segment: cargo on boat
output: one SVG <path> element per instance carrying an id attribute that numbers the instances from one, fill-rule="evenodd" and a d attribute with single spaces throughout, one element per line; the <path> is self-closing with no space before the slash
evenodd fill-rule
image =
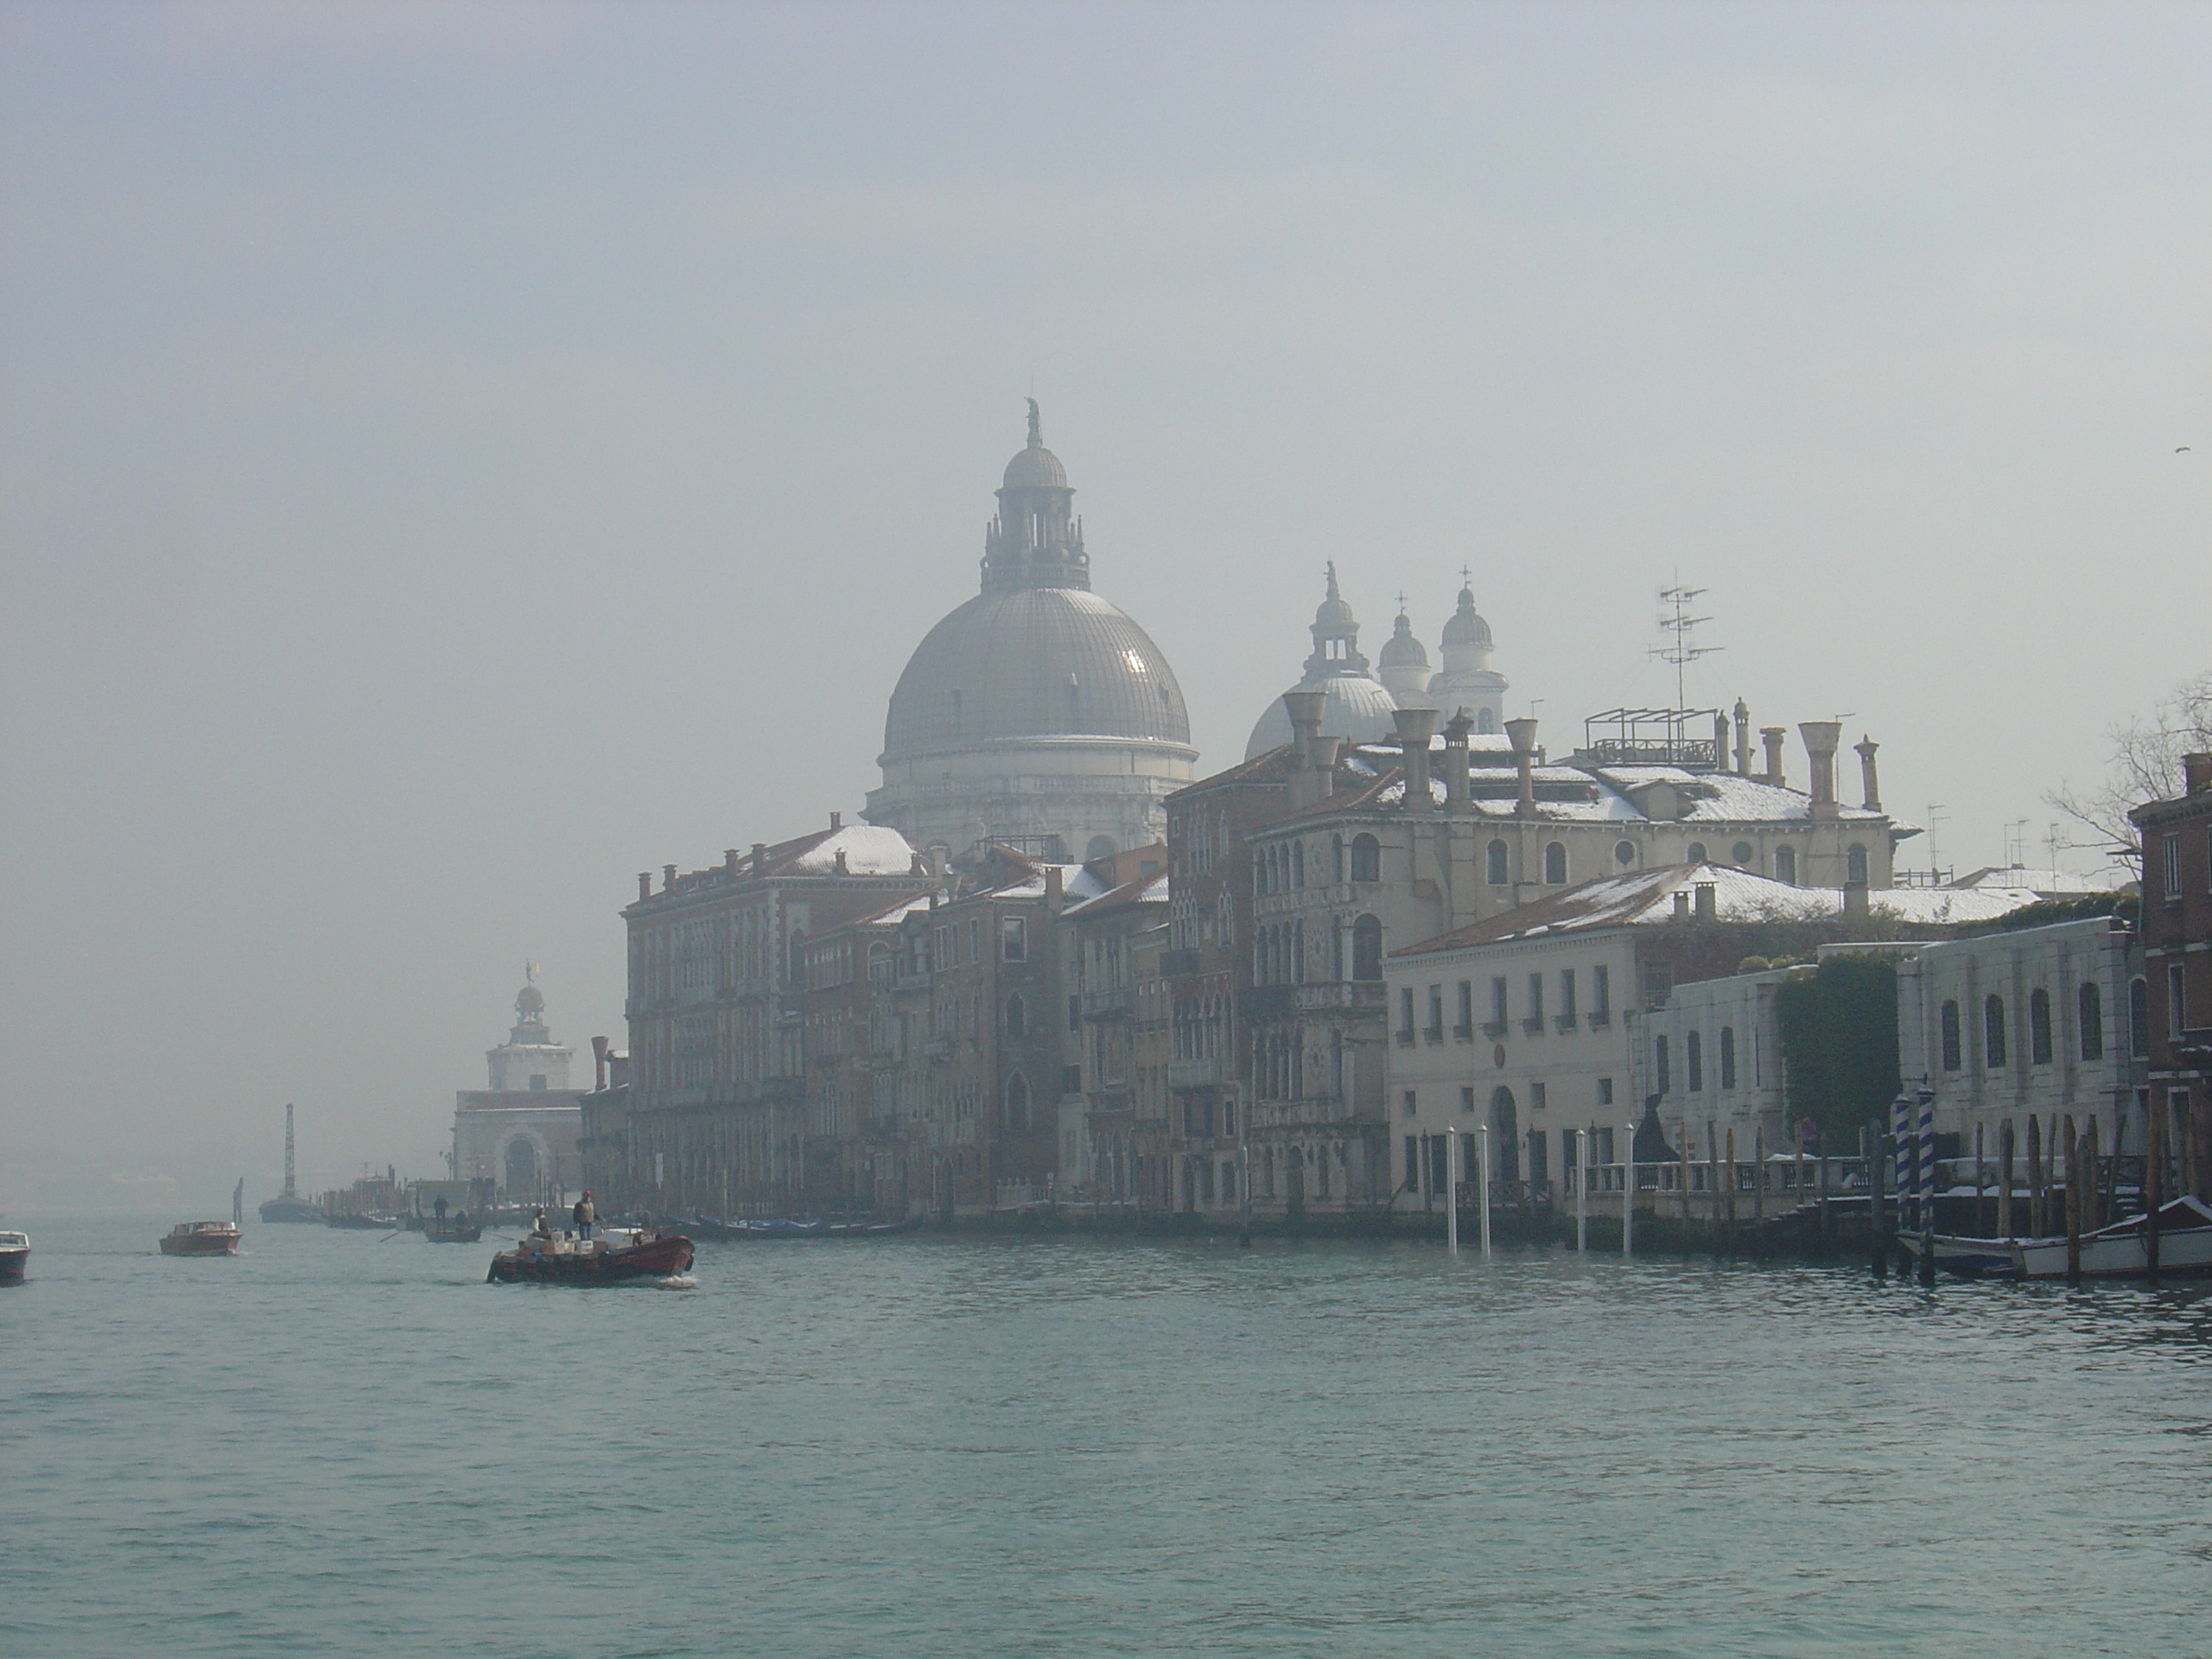
<path id="1" fill-rule="evenodd" d="M 592 1239 L 533 1235 L 522 1238 L 516 1249 L 496 1253 L 487 1273 L 487 1283 L 532 1282 L 592 1285 L 679 1274 L 690 1269 L 696 1257 L 692 1241 L 685 1236 L 652 1230 L 607 1227 Z"/>

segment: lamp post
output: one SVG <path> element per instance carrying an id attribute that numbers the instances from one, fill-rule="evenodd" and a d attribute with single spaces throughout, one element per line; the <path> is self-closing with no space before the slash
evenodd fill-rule
<path id="1" fill-rule="evenodd" d="M 1574 1133 L 1576 1145 L 1577 1248 L 1578 1255 L 1587 1255 L 1587 1198 L 1589 1168 L 1589 1138 L 1587 1130 L 1576 1130 Z"/>
<path id="2" fill-rule="evenodd" d="M 1487 1260 L 1492 1255 L 1492 1239 L 1491 1203 L 1491 1152 L 1492 1126 L 1490 1119 L 1486 1116 L 1477 1131 L 1480 1187 L 1479 1201 L 1480 1230 L 1481 1255 Z"/>
<path id="3" fill-rule="evenodd" d="M 1622 1253 L 1625 1259 L 1632 1256 L 1633 1217 L 1635 1193 L 1633 1148 L 1636 1125 L 1632 1120 L 1626 1127 L 1626 1139 L 1622 1156 L 1623 1188 Z"/>

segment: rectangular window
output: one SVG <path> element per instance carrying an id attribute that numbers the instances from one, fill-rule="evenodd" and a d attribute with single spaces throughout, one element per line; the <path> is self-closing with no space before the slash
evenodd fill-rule
<path id="1" fill-rule="evenodd" d="M 2178 902 L 2182 896 L 2180 839 L 2177 833 L 2163 836 L 2163 890 L 2160 896 L 2169 902 Z"/>
<path id="2" fill-rule="evenodd" d="M 1233 1138 L 1237 1133 L 1237 1101 L 1234 1094 L 1224 1097 L 1222 1103 L 1223 1134 Z"/>
<path id="3" fill-rule="evenodd" d="M 1069 1065 L 1062 1068 L 1063 1078 L 1062 1087 L 1063 1093 L 1073 1095 L 1081 1092 L 1081 1070 L 1079 1065 Z"/>
<path id="4" fill-rule="evenodd" d="M 1601 1105 L 1612 1105 L 1614 1100 L 1613 1079 L 1603 1076 L 1597 1080 L 1597 1103 Z"/>
<path id="5" fill-rule="evenodd" d="M 1072 1032 L 1079 1030 L 1081 1024 L 1079 995 L 1072 994 L 1068 996 L 1066 1008 L 1067 1029 Z"/>
<path id="6" fill-rule="evenodd" d="M 1001 955 L 1004 961 L 1011 963 L 1026 962 L 1026 920 L 1022 916 L 1010 915 L 1001 919 Z"/>
<path id="7" fill-rule="evenodd" d="M 1403 1091 L 1401 1103 L 1403 1115 L 1411 1119 L 1418 1115 L 1418 1102 L 1416 1091 L 1409 1089 Z"/>
<path id="8" fill-rule="evenodd" d="M 1591 984 L 1592 994 L 1591 1012 L 1593 1022 L 1601 1024 L 1610 1022 L 1609 968 L 1604 964 L 1593 967 Z"/>
<path id="9" fill-rule="evenodd" d="M 1504 976 L 1496 976 L 1491 981 L 1491 997 L 1492 1007 L 1489 1034 L 1492 1036 L 1503 1035 L 1508 1024 L 1508 981 Z"/>
<path id="10" fill-rule="evenodd" d="M 1527 976 L 1528 1011 L 1523 1023 L 1525 1030 L 1532 1034 L 1540 1030 L 1544 1018 L 1544 981 L 1541 972 L 1531 972 Z"/>
<path id="11" fill-rule="evenodd" d="M 2185 1014 L 2185 975 L 2184 964 L 2173 962 L 2166 966 L 2169 1038 L 2178 1041 L 2182 1037 L 2186 1024 Z"/>
<path id="12" fill-rule="evenodd" d="M 1559 1018 L 1563 1024 L 1571 1026 L 1577 1016 L 1577 988 L 1576 970 L 1569 969 L 1559 971 Z"/>
<path id="13" fill-rule="evenodd" d="M 1412 987 L 1403 987 L 1400 992 L 1400 1015 L 1397 1041 L 1401 1046 L 1411 1046 L 1414 1041 L 1414 994 Z"/>
<path id="14" fill-rule="evenodd" d="M 1419 1141 L 1418 1136 L 1408 1134 L 1403 1137 L 1404 1173 L 1404 1188 L 1407 1190 L 1418 1192 L 1419 1181 Z"/>
<path id="15" fill-rule="evenodd" d="M 1942 1004 L 1940 1013 L 1942 1063 L 1943 1070 L 1954 1072 L 1962 1069 L 1962 1044 L 1960 1006 L 1954 999 Z"/>
<path id="16" fill-rule="evenodd" d="M 1471 981 L 1462 981 L 1457 983 L 1457 1021 L 1454 1030 L 1454 1036 L 1460 1041 L 1470 1041 L 1473 1035 L 1473 1006 Z"/>
<path id="17" fill-rule="evenodd" d="M 1428 1022 L 1425 1033 L 1427 1041 L 1432 1043 L 1440 1043 L 1443 1039 L 1443 1004 L 1441 985 L 1431 985 L 1428 989 Z"/>
<path id="18" fill-rule="evenodd" d="M 1616 1163 L 1616 1139 L 1614 1127 L 1609 1126 L 1599 1127 L 1595 1133 L 1592 1162 L 1598 1165 L 1609 1165 Z"/>
<path id="19" fill-rule="evenodd" d="M 1662 1034 L 1654 1039 L 1655 1075 L 1656 1092 L 1663 1096 L 1668 1092 L 1671 1085 L 1668 1037 Z"/>
<path id="20" fill-rule="evenodd" d="M 1546 1108 L 1547 1102 L 1547 1083 L 1540 1081 L 1532 1081 L 1529 1085 L 1530 1103 L 1532 1110 L 1541 1110 Z"/>

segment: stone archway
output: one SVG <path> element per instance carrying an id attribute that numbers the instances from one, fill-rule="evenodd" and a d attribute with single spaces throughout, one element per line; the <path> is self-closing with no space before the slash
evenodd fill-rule
<path id="1" fill-rule="evenodd" d="M 505 1194 L 511 1200 L 526 1200 L 536 1196 L 540 1181 L 540 1164 L 537 1146 L 529 1136 L 517 1135 L 508 1141 L 502 1152 L 501 1162 Z"/>

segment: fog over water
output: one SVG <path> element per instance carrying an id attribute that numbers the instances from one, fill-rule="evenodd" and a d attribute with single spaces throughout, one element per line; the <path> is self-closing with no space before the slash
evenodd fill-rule
<path id="1" fill-rule="evenodd" d="M 970 592 L 992 495 L 1033 388 L 1084 513 L 1098 589 L 1145 624 L 1182 678 L 1206 769 L 1235 762 L 1260 708 L 1296 678 L 1324 559 L 1337 561 L 1372 654 L 1404 589 L 1431 652 L 1466 564 L 1521 708 L 1562 748 L 1595 708 L 1674 696 L 1656 663 L 1653 589 L 1674 577 L 1709 589 L 1692 703 L 1747 699 L 1759 724 L 1837 717 L 1878 738 L 1889 805 L 1914 823 L 1940 801 L 1942 863 L 1998 863 L 2016 820 L 2040 863 L 2047 787 L 2099 773 L 2106 728 L 2204 666 L 2212 455 L 2212 15 L 2200 6 L 101 4 L 0 10 L 0 648 L 7 787 L 0 795 L 0 1208 L 192 1207 L 276 1187 L 284 1101 L 299 1103 L 306 1185 L 386 1164 L 434 1174 L 456 1088 L 477 1086 L 529 959 L 563 1041 L 622 1032 L 622 905 L 640 869 L 697 866 L 860 807 L 891 683 L 925 628 Z"/>

